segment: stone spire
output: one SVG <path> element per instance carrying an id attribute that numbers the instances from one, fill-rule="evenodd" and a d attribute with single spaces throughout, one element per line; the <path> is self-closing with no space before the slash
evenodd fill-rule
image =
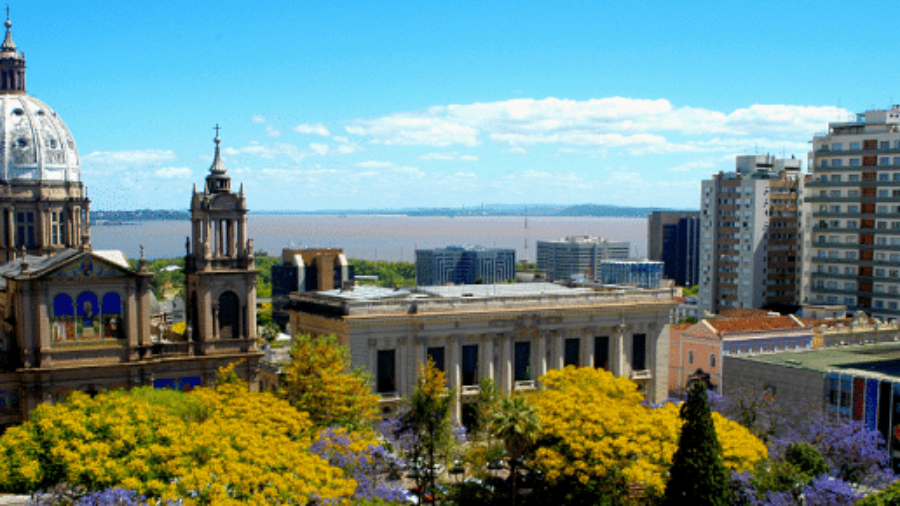
<path id="1" fill-rule="evenodd" d="M 7 94 L 25 94 L 25 62 L 24 53 L 18 51 L 11 34 L 12 23 L 9 18 L 9 9 L 7 6 L 7 18 L 4 24 L 6 28 L 6 33 L 2 46 L 0 46 L 0 93 Z"/>
<path id="2" fill-rule="evenodd" d="M 207 187 L 207 193 L 211 194 L 220 193 L 226 193 L 230 192 L 230 178 L 226 173 L 227 171 L 221 158 L 220 149 L 221 140 L 218 134 L 220 127 L 216 124 L 216 137 L 214 138 L 215 148 L 215 152 L 214 159 L 210 168 L 210 174 L 206 177 Z"/>

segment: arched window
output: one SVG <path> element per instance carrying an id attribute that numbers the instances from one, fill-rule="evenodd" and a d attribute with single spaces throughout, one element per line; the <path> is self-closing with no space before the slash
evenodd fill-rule
<path id="1" fill-rule="evenodd" d="M 53 299 L 51 311 L 51 334 L 54 342 L 63 342 L 75 339 L 74 301 L 68 294 L 57 294 Z"/>
<path id="2" fill-rule="evenodd" d="M 226 291 L 219 296 L 218 303 L 218 313 L 219 335 L 222 339 L 233 338 L 239 338 L 241 334 L 239 326 L 240 317 L 240 303 L 236 294 L 230 291 Z"/>
<path id="3" fill-rule="evenodd" d="M 78 338 L 88 340 L 93 339 L 97 339 L 101 337 L 99 312 L 100 308 L 97 296 L 91 292 L 83 292 L 76 298 L 75 313 L 76 327 Z"/>
<path id="4" fill-rule="evenodd" d="M 689 350 L 688 353 L 688 364 L 692 364 L 691 365 L 694 363 L 694 355 L 693 351 Z"/>
<path id="5" fill-rule="evenodd" d="M 716 366 L 716 355 L 714 354 L 710 354 L 710 368 L 715 368 Z"/>
<path id="6" fill-rule="evenodd" d="M 108 292 L 103 296 L 101 305 L 102 317 L 101 317 L 103 332 L 103 337 L 107 339 L 119 339 L 124 337 L 124 332 L 122 326 L 122 306 L 120 296 L 114 292 Z"/>

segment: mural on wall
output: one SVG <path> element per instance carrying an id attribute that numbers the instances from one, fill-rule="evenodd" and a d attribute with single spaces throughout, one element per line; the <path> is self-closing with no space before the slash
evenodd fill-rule
<path id="1" fill-rule="evenodd" d="M 153 383 L 153 388 L 158 389 L 162 389 L 167 388 L 187 392 L 192 390 L 201 386 L 201 376 L 191 376 L 191 377 L 160 379 L 155 379 Z"/>
<path id="2" fill-rule="evenodd" d="M 64 269 L 52 275 L 51 278 L 56 279 L 79 279 L 121 276 L 120 268 L 116 268 L 101 262 L 96 262 L 89 258 L 80 262 L 76 262 Z"/>
<path id="3" fill-rule="evenodd" d="M 73 300 L 69 294 L 58 294 L 52 299 L 51 318 L 52 341 L 59 342 L 90 341 L 102 339 L 116 339 L 125 338 L 122 329 L 122 309 L 121 298 L 116 292 L 108 292 L 100 298 L 92 292 L 87 291 L 81 293 Z"/>
<path id="4" fill-rule="evenodd" d="M 0 391 L 0 413 L 17 409 L 19 405 L 19 394 L 18 390 L 11 390 L 9 391 Z"/>

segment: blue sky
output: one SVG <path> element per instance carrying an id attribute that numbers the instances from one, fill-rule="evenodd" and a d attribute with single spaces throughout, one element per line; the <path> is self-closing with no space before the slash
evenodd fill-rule
<path id="1" fill-rule="evenodd" d="M 73 132 L 82 158 L 82 172 L 96 209 L 187 208 L 193 183 L 201 184 L 213 156 L 213 125 L 220 124 L 226 165 L 235 182 L 244 184 L 252 210 L 305 210 L 436 206 L 457 207 L 493 203 L 579 203 L 697 208 L 700 180 L 717 171 L 733 169 L 735 155 L 758 152 L 805 158 L 812 134 L 856 112 L 900 102 L 896 88 L 900 32 L 891 27 L 900 7 L 894 2 L 524 2 L 276 2 L 72 2 L 38 1 L 11 3 L 14 41 L 27 54 L 29 91 L 58 112 Z"/>

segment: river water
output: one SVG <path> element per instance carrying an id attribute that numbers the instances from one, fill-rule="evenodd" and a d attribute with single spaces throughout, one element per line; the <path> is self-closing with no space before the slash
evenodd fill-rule
<path id="1" fill-rule="evenodd" d="M 536 256 L 536 240 L 553 240 L 572 235 L 588 235 L 632 243 L 632 257 L 645 257 L 647 249 L 647 218 L 591 217 L 527 217 L 495 217 L 413 217 L 402 215 L 275 215 L 252 214 L 248 216 L 248 236 L 254 239 L 255 252 L 264 251 L 271 255 L 278 255 L 283 248 L 335 247 L 343 249 L 348 258 L 415 262 L 415 249 L 439 248 L 454 245 L 478 245 L 517 249 L 517 260 L 527 259 L 534 263 Z M 145 246 L 147 259 L 168 258 L 185 255 L 185 239 L 190 233 L 190 222 L 186 221 L 143 221 L 132 225 L 92 226 L 92 243 L 95 249 L 120 249 L 129 258 L 139 258 L 141 243 Z"/>

